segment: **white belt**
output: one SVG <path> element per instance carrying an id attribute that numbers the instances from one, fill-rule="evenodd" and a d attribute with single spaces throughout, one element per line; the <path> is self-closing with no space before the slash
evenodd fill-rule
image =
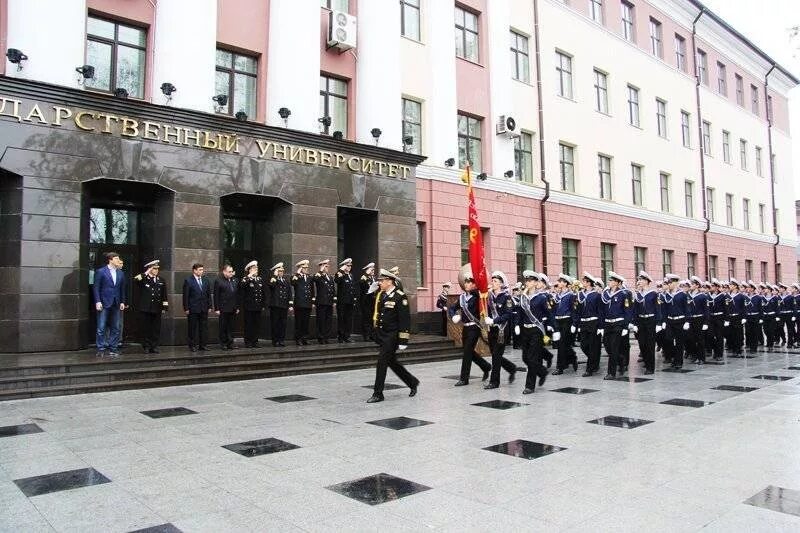
<path id="1" fill-rule="evenodd" d="M 748 316 L 757 316 L 761 313 L 757 313 L 758 312 L 754 313 L 748 313 Z"/>
<path id="2" fill-rule="evenodd" d="M 764 314 L 769 315 L 773 315 L 776 313 L 774 312 L 766 312 Z"/>
<path id="3" fill-rule="evenodd" d="M 702 318 L 703 316 L 702 314 L 698 314 L 696 315 L 692 315 L 692 318 Z"/>
<path id="4" fill-rule="evenodd" d="M 466 327 L 467 326 L 474 326 L 478 324 L 475 322 L 469 322 L 462 324 Z"/>
<path id="5" fill-rule="evenodd" d="M 587 317 L 585 318 L 580 318 L 581 322 L 586 322 L 593 321 L 598 319 L 598 317 Z"/>
<path id="6" fill-rule="evenodd" d="M 526 328 L 532 328 L 536 326 L 533 324 L 523 324 L 523 327 Z"/>
<path id="7" fill-rule="evenodd" d="M 605 319 L 605 322 L 608 323 L 613 323 L 618 322 L 624 320 L 624 318 L 617 318 L 613 319 Z"/>
<path id="8" fill-rule="evenodd" d="M 556 320 L 567 319 L 571 318 L 571 316 L 569 315 L 565 315 L 561 316 L 556 316 L 555 318 Z"/>
<path id="9" fill-rule="evenodd" d="M 639 318 L 649 318 L 654 316 L 654 314 L 645 314 L 643 315 L 639 315 Z"/>
<path id="10" fill-rule="evenodd" d="M 717 313 L 712 313 L 713 316 L 719 316 L 723 315 L 723 312 L 715 312 Z"/>
<path id="11" fill-rule="evenodd" d="M 681 316 L 669 316 L 668 318 L 671 320 L 677 320 L 685 318 L 684 315 L 679 315 Z"/>

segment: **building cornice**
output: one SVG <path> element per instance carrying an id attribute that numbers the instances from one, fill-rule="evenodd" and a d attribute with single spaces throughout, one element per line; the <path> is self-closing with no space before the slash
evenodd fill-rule
<path id="1" fill-rule="evenodd" d="M 763 234 L 739 229 L 729 226 L 711 223 L 710 228 L 711 233 L 723 235 L 772 245 L 776 243 L 776 239 L 775 235 L 769 234 Z"/>

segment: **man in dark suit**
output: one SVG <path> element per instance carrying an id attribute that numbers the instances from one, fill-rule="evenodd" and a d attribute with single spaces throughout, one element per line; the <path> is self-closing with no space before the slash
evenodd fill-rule
<path id="1" fill-rule="evenodd" d="M 144 265 L 145 272 L 134 277 L 136 290 L 133 308 L 139 311 L 142 333 L 142 346 L 145 353 L 159 353 L 158 347 L 160 342 L 161 320 L 162 314 L 168 310 L 168 299 L 166 281 L 159 275 L 160 269 L 160 260 L 153 260 Z"/>
<path id="2" fill-rule="evenodd" d="M 107 265 L 95 271 L 93 283 L 93 297 L 98 315 L 96 336 L 97 356 L 102 357 L 107 350 L 110 357 L 114 358 L 120 356 L 119 347 L 121 332 L 122 312 L 127 308 L 125 275 L 122 271 L 123 262 L 117 253 L 110 252 L 105 255 Z"/>
<path id="3" fill-rule="evenodd" d="M 187 336 L 189 349 L 193 352 L 206 350 L 207 324 L 207 318 L 212 306 L 212 295 L 210 283 L 203 278 L 204 266 L 196 262 L 192 267 L 192 275 L 185 279 L 182 290 L 184 311 L 188 318 Z"/>
<path id="4" fill-rule="evenodd" d="M 336 287 L 334 279 L 329 273 L 329 267 L 330 261 L 327 259 L 319 262 L 319 270 L 314 277 L 316 316 L 317 336 L 319 344 L 328 344 L 332 322 L 333 303 L 336 303 Z"/>
<path id="5" fill-rule="evenodd" d="M 219 277 L 215 280 L 214 287 L 214 297 L 213 301 L 215 314 L 219 317 L 219 343 L 222 350 L 234 349 L 233 328 L 236 315 L 239 313 L 238 296 L 238 284 L 236 279 L 234 278 L 235 272 L 230 264 L 225 264 L 222 269 Z"/>
<path id="6" fill-rule="evenodd" d="M 338 341 L 340 343 L 348 343 L 352 342 L 350 338 L 353 325 L 353 316 L 356 303 L 359 297 L 359 286 L 353 278 L 351 273 L 352 263 L 352 259 L 348 258 L 339 263 L 339 270 L 336 274 L 335 279 L 337 290 Z"/>
<path id="7" fill-rule="evenodd" d="M 307 340 L 310 317 L 314 296 L 314 285 L 311 278 L 308 274 L 309 264 L 309 260 L 305 259 L 296 263 L 296 274 L 291 278 L 291 282 L 294 294 L 295 324 L 295 341 L 298 346 L 308 344 Z"/>

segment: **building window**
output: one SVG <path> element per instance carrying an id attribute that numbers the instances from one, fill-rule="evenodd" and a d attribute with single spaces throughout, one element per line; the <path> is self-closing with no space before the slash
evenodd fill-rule
<path id="1" fill-rule="evenodd" d="M 755 167 L 756 173 L 758 177 L 763 177 L 762 158 L 762 148 L 756 145 L 755 150 Z"/>
<path id="2" fill-rule="evenodd" d="M 686 73 L 686 40 L 681 36 L 675 33 L 675 47 L 676 65 L 679 70 Z"/>
<path id="3" fill-rule="evenodd" d="M 349 12 L 349 0 L 321 0 L 321 7 L 336 11 Z"/>
<path id="4" fill-rule="evenodd" d="M 724 96 L 727 96 L 727 75 L 726 66 L 722 63 L 718 61 L 717 63 L 718 81 L 718 93 Z"/>
<path id="5" fill-rule="evenodd" d="M 758 116 L 760 115 L 759 106 L 759 93 L 758 89 L 755 85 L 751 85 L 751 109 L 754 114 Z"/>
<path id="6" fill-rule="evenodd" d="M 470 262 L 469 257 L 469 228 L 466 226 L 461 226 L 461 266 Z"/>
<path id="7" fill-rule="evenodd" d="M 608 114 L 608 106 L 607 83 L 607 75 L 595 68 L 594 72 L 595 106 L 596 111 L 606 114 Z"/>
<path id="8" fill-rule="evenodd" d="M 600 243 L 601 261 L 601 274 L 603 281 L 609 280 L 608 279 L 609 272 L 614 271 L 614 259 L 615 245 L 608 243 Z"/>
<path id="9" fill-rule="evenodd" d="M 662 172 L 660 175 L 660 194 L 661 210 L 664 212 L 670 212 L 670 175 Z"/>
<path id="10" fill-rule="evenodd" d="M 658 135 L 663 138 L 667 138 L 667 128 L 666 115 L 667 111 L 666 109 L 667 105 L 665 101 L 660 99 L 656 99 L 657 109 L 657 123 Z"/>
<path id="11" fill-rule="evenodd" d="M 722 135 L 722 140 L 723 154 L 724 162 L 731 163 L 730 138 L 730 133 L 723 130 Z"/>
<path id="12" fill-rule="evenodd" d="M 663 58 L 662 33 L 662 26 L 660 22 L 651 17 L 649 21 L 649 27 L 651 47 L 651 53 L 659 58 Z"/>
<path id="13" fill-rule="evenodd" d="M 704 154 L 710 156 L 711 154 L 711 124 L 707 121 L 702 121 L 702 146 Z"/>
<path id="14" fill-rule="evenodd" d="M 703 50 L 699 49 L 697 51 L 696 63 L 697 61 L 697 71 L 696 75 L 698 76 L 700 82 L 705 85 L 708 85 L 708 77 L 707 54 Z"/>
<path id="15" fill-rule="evenodd" d="M 647 248 L 641 247 L 634 247 L 634 273 L 637 277 L 640 272 L 647 270 L 646 266 L 646 262 Z"/>
<path id="16" fill-rule="evenodd" d="M 455 6 L 456 56 L 474 62 L 478 62 L 479 58 L 479 44 L 478 21 L 478 15 L 457 6 Z"/>
<path id="17" fill-rule="evenodd" d="M 750 200 L 746 198 L 743 198 L 742 208 L 743 216 L 743 229 L 749 231 L 750 229 Z"/>
<path id="18" fill-rule="evenodd" d="M 526 234 L 516 233 L 516 271 L 518 280 L 522 280 L 523 276 L 522 273 L 526 270 L 535 270 L 535 236 Z"/>
<path id="19" fill-rule="evenodd" d="M 578 255 L 579 241 L 572 239 L 562 239 L 562 272 L 571 276 L 578 276 Z"/>
<path id="20" fill-rule="evenodd" d="M 574 161 L 574 147 L 559 142 L 560 166 L 561 189 L 565 191 L 574 192 L 575 188 Z"/>
<path id="21" fill-rule="evenodd" d="M 401 8 L 401 35 L 408 38 L 418 41 L 421 39 L 420 26 L 420 9 L 419 0 L 400 0 Z"/>
<path id="22" fill-rule="evenodd" d="M 736 98 L 737 104 L 742 107 L 744 107 L 744 96 L 743 83 L 743 79 L 739 74 L 735 74 Z"/>
<path id="23" fill-rule="evenodd" d="M 764 261 L 760 262 L 761 281 L 766 281 L 768 278 L 768 263 Z"/>
<path id="24" fill-rule="evenodd" d="M 117 245 L 138 244 L 139 240 L 139 212 L 134 210 L 126 209 L 96 208 L 90 208 L 89 242 L 95 244 L 113 244 Z"/>
<path id="25" fill-rule="evenodd" d="M 685 197 L 685 216 L 689 218 L 694 218 L 694 183 L 690 181 L 685 181 L 684 193 Z"/>
<path id="26" fill-rule="evenodd" d="M 411 137 L 412 141 L 410 145 L 404 145 L 406 152 L 417 154 L 421 154 L 422 148 L 422 127 L 421 123 L 422 117 L 422 104 L 412 99 L 402 98 L 402 109 L 403 113 L 402 122 L 402 132 L 404 137 Z"/>
<path id="27" fill-rule="evenodd" d="M 320 122 L 320 133 L 329 134 L 333 132 L 340 131 L 346 138 L 348 125 L 347 116 L 348 102 L 347 98 L 348 82 L 344 80 L 339 79 L 322 75 L 320 78 L 320 111 L 323 117 L 328 117 L 331 119 L 330 126 L 326 126 L 324 123 Z"/>
<path id="28" fill-rule="evenodd" d="M 85 87 L 102 91 L 113 92 L 117 89 L 125 89 L 130 97 L 144 98 L 146 39 L 146 30 L 132 26 L 121 24 L 89 15 L 87 19 L 87 33 L 86 56 L 87 64 L 95 67 L 95 78 L 85 80 Z"/>
<path id="29" fill-rule="evenodd" d="M 753 261 L 751 260 L 745 260 L 745 279 L 748 280 L 752 280 L 753 274 L 752 276 L 753 268 Z"/>
<path id="30" fill-rule="evenodd" d="M 417 222 L 416 247 L 416 282 L 418 287 L 424 286 L 425 279 L 424 276 L 425 267 L 424 262 L 425 226 L 425 222 Z"/>
<path id="31" fill-rule="evenodd" d="M 747 141 L 743 139 L 740 139 L 740 159 L 741 169 L 745 171 L 749 170 L 748 169 L 747 156 Z"/>
<path id="32" fill-rule="evenodd" d="M 513 31 L 510 32 L 513 78 L 526 83 L 530 83 L 529 62 L 529 46 L 528 37 Z"/>
<path id="33" fill-rule="evenodd" d="M 639 89 L 628 84 L 628 100 L 629 120 L 629 124 L 636 127 L 640 126 L 639 94 Z"/>
<path id="34" fill-rule="evenodd" d="M 592 20 L 600 24 L 603 24 L 603 9 L 602 0 L 589 0 L 590 13 Z"/>
<path id="35" fill-rule="evenodd" d="M 598 155 L 598 169 L 600 192 L 600 199 L 612 200 L 611 173 L 611 158 L 603 155 Z"/>
<path id="36" fill-rule="evenodd" d="M 640 206 L 642 205 L 642 169 L 641 165 L 631 164 L 632 199 L 633 205 Z"/>
<path id="37" fill-rule="evenodd" d="M 230 115 L 243 111 L 249 118 L 255 118 L 256 113 L 257 89 L 257 58 L 218 49 L 216 53 L 216 69 L 215 88 L 216 94 L 228 95 L 227 106 L 222 106 L 219 112 Z"/>
<path id="38" fill-rule="evenodd" d="M 715 221 L 715 217 L 714 208 L 715 204 L 714 199 L 714 188 L 710 187 L 706 187 L 706 206 L 707 216 L 710 221 L 713 222 Z"/>
<path id="39" fill-rule="evenodd" d="M 556 52 L 556 69 L 559 82 L 558 93 L 561 96 L 569 99 L 573 99 L 572 68 L 572 57 L 561 52 Z"/>
<path id="40" fill-rule="evenodd" d="M 519 136 L 514 139 L 514 148 L 515 174 L 518 180 L 528 183 L 533 182 L 533 170 L 532 163 L 533 159 L 532 144 L 533 142 L 531 133 L 522 132 Z"/>
<path id="41" fill-rule="evenodd" d="M 628 2 L 623 0 L 621 3 L 622 23 L 623 37 L 630 42 L 635 42 L 634 15 L 634 6 Z"/>
<path id="42" fill-rule="evenodd" d="M 710 255 L 708 258 L 708 274 L 709 278 L 716 278 L 718 274 L 718 257 L 714 255 Z"/>
<path id="43" fill-rule="evenodd" d="M 681 122 L 682 142 L 684 147 L 691 148 L 691 143 L 690 114 L 685 111 L 681 111 Z"/>
<path id="44" fill-rule="evenodd" d="M 759 204 L 759 227 L 761 234 L 766 233 L 765 218 L 765 204 Z"/>
<path id="45" fill-rule="evenodd" d="M 728 279 L 730 279 L 735 278 L 736 274 L 736 259 L 732 257 L 728 257 L 728 276 L 727 274 Z"/>
<path id="46" fill-rule="evenodd" d="M 697 259 L 697 253 L 693 253 L 689 252 L 687 255 L 687 277 L 690 278 L 696 275 Z"/>
<path id="47" fill-rule="evenodd" d="M 726 224 L 730 227 L 734 227 L 734 216 L 733 207 L 734 199 L 732 194 L 726 193 L 725 197 L 726 207 Z"/>
<path id="48" fill-rule="evenodd" d="M 667 274 L 672 272 L 674 250 L 662 249 L 662 276 L 666 276 Z"/>
<path id="49" fill-rule="evenodd" d="M 481 173 L 481 157 L 482 153 L 481 130 L 482 120 L 468 115 L 459 114 L 457 119 L 458 127 L 458 141 L 459 167 L 464 169 L 468 163 L 476 173 Z"/>

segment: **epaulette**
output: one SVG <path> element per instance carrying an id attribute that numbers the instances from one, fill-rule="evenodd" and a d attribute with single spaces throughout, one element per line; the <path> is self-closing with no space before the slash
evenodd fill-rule
<path id="1" fill-rule="evenodd" d="M 315 277 L 321 277 L 321 275 L 318 271 L 315 275 Z"/>
<path id="2" fill-rule="evenodd" d="M 270 279 L 270 283 L 275 283 L 277 281 L 276 278 L 274 278 L 274 277 Z"/>
<path id="3" fill-rule="evenodd" d="M 404 292 L 400 290 L 396 291 L 398 295 L 399 295 L 403 296 L 404 294 Z"/>
<path id="4" fill-rule="evenodd" d="M 363 281 L 367 280 L 367 276 L 366 275 L 362 275 L 361 278 L 361 280 L 365 280 Z"/>
<path id="5" fill-rule="evenodd" d="M 292 278 L 292 281 L 296 281 L 298 278 L 295 274 Z"/>

